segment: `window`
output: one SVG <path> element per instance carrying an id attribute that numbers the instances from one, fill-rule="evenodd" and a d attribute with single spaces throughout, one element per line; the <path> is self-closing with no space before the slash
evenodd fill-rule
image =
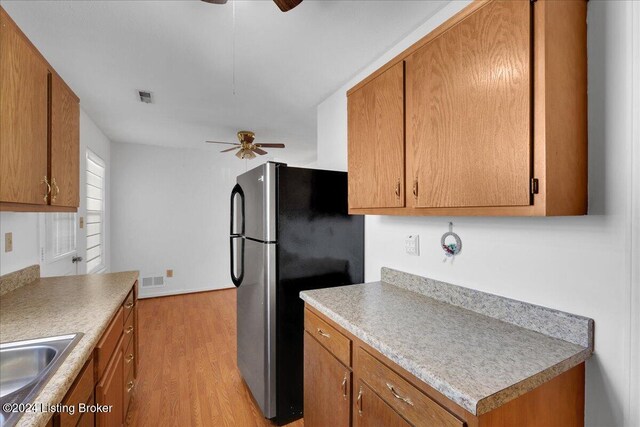
<path id="1" fill-rule="evenodd" d="M 46 258 L 47 262 L 54 261 L 71 253 L 76 251 L 76 213 L 45 213 L 46 247 Z"/>
<path id="2" fill-rule="evenodd" d="M 105 201 L 105 163 L 101 158 L 89 150 L 87 150 L 86 209 L 87 213 L 86 224 L 87 241 L 86 244 L 86 263 L 87 273 L 96 273 L 105 268 L 104 249 L 104 223 Z"/>

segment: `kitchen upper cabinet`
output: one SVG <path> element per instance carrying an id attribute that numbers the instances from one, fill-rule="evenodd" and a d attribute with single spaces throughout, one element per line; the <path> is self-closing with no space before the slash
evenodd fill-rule
<path id="1" fill-rule="evenodd" d="M 350 427 L 351 390 L 351 370 L 345 366 L 307 332 L 304 332 L 304 427 Z"/>
<path id="2" fill-rule="evenodd" d="M 0 8 L 0 107 L 0 203 L 7 202 L 37 205 L 46 205 L 48 201 L 47 172 L 48 162 L 48 64 L 41 58 L 4 11 Z"/>
<path id="3" fill-rule="evenodd" d="M 79 205 L 79 100 L 11 19 L 4 9 L 0 8 L 0 88 L 2 95 L 0 99 L 0 211 L 75 211 Z"/>
<path id="4" fill-rule="evenodd" d="M 348 169 L 349 207 L 356 208 L 401 207 L 405 205 L 404 184 L 404 88 L 404 69 L 402 63 L 398 63 L 374 79 L 366 85 L 348 96 Z"/>
<path id="5" fill-rule="evenodd" d="M 474 2 L 348 91 L 349 211 L 354 214 L 405 215 L 447 215 L 526 216 L 582 215 L 587 213 L 587 92 L 586 1 L 516 0 L 493 0 Z M 402 139 L 389 137 L 389 128 L 399 129 L 400 109 L 380 109 L 380 99 L 388 98 L 389 88 L 378 81 L 390 80 L 389 75 L 397 75 L 395 90 L 401 107 L 403 129 L 392 135 L 402 135 Z M 397 173 L 403 174 L 398 204 L 383 198 L 398 182 Z M 391 139 L 394 147 L 402 147 L 401 152 L 389 150 Z"/>
<path id="6" fill-rule="evenodd" d="M 412 207 L 526 206 L 530 204 L 531 142 L 531 37 L 529 1 L 495 1 L 476 11 L 464 20 L 421 48 L 406 59 L 406 93 L 408 178 L 413 188 Z"/>
<path id="7" fill-rule="evenodd" d="M 60 77 L 54 74 L 51 78 L 51 182 L 52 189 L 51 205 L 69 207 L 79 207 L 79 102 L 77 97 L 68 87 Z"/>

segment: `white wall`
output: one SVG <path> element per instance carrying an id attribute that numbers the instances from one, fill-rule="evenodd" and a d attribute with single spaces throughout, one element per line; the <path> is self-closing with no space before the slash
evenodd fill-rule
<path id="1" fill-rule="evenodd" d="M 600 427 L 640 425 L 640 419 L 633 419 L 630 389 L 637 386 L 637 379 L 630 380 L 631 365 L 638 363 L 638 354 L 630 350 L 632 325 L 631 320 L 631 194 L 640 192 L 640 183 L 632 184 L 631 153 L 632 149 L 630 100 L 631 74 L 631 1 L 590 1 L 588 5 L 589 104 L 589 189 L 590 211 L 588 216 L 563 218 L 447 218 L 370 216 L 366 218 L 365 248 L 366 281 L 379 280 L 381 266 L 386 266 L 497 294 L 595 318 L 595 354 L 587 363 L 586 425 Z M 398 53 L 464 7 L 468 2 L 453 2 L 397 46 L 355 77 L 318 107 L 318 166 L 346 169 L 346 90 Z M 439 246 L 440 236 L 447 230 L 450 219 L 463 241 L 463 253 L 453 261 L 443 262 L 444 256 Z M 419 234 L 422 248 L 420 257 L 404 255 L 404 235 Z"/>
<path id="2" fill-rule="evenodd" d="M 2 238 L 2 249 L 0 253 L 0 276 L 40 262 L 38 219 L 38 213 L 26 213 L 0 212 L 0 234 Z M 86 216 L 86 205 L 85 201 L 86 189 L 86 176 L 85 172 L 86 164 L 86 148 L 88 147 L 103 158 L 107 165 L 107 207 L 109 203 L 109 185 L 110 141 L 99 129 L 88 115 L 81 108 L 80 115 L 80 206 L 78 212 L 78 216 Z M 86 259 L 86 240 L 84 230 L 78 229 L 78 254 Z M 105 218 L 106 238 L 106 264 L 108 269 L 110 258 L 109 251 L 110 245 L 109 236 L 110 221 L 108 207 Z M 4 252 L 4 236 L 6 232 L 13 232 L 13 252 Z M 83 273 L 87 270 L 84 260 L 79 267 L 79 273 Z"/>
<path id="3" fill-rule="evenodd" d="M 165 278 L 165 286 L 158 288 L 140 288 L 140 297 L 145 297 L 224 288 L 232 286 L 229 276 L 229 196 L 237 175 L 245 171 L 245 162 L 228 153 L 222 155 L 212 150 L 180 149 L 133 144 L 112 144 L 112 265 L 115 270 L 140 269 L 141 277 L 164 276 L 166 269 L 174 269 L 174 278 Z M 258 164 L 250 163 L 250 168 Z"/>

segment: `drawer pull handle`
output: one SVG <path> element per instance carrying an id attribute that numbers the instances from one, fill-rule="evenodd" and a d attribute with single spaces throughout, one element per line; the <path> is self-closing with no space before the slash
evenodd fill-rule
<path id="1" fill-rule="evenodd" d="M 347 397 L 347 387 L 348 375 L 346 372 L 345 374 L 341 385 L 343 393 L 343 397 L 346 401 Z"/>
<path id="2" fill-rule="evenodd" d="M 135 382 L 131 381 L 127 384 L 127 392 L 130 392 L 134 387 L 134 383 Z"/>
<path id="3" fill-rule="evenodd" d="M 129 334 L 133 332 L 134 328 L 133 326 L 129 326 L 125 331 L 126 334 Z"/>
<path id="4" fill-rule="evenodd" d="M 362 416 L 363 411 L 362 410 L 362 397 L 363 391 L 362 386 L 360 386 L 359 391 L 357 398 L 356 405 L 358 409 L 359 416 Z"/>
<path id="5" fill-rule="evenodd" d="M 127 302 L 124 307 L 124 308 L 129 309 L 133 307 L 134 305 L 134 303 L 132 302 Z"/>
<path id="6" fill-rule="evenodd" d="M 134 355 L 133 354 L 129 354 L 126 358 L 126 363 L 130 363 L 134 359 Z"/>
<path id="7" fill-rule="evenodd" d="M 325 332 L 320 328 L 317 328 L 317 333 L 322 336 L 326 338 L 330 338 L 331 336 L 331 335 Z"/>
<path id="8" fill-rule="evenodd" d="M 410 398 L 401 396 L 395 391 L 394 386 L 388 383 L 386 383 L 387 386 L 390 391 L 394 397 L 402 401 L 411 406 L 415 406 L 414 405 Z"/>

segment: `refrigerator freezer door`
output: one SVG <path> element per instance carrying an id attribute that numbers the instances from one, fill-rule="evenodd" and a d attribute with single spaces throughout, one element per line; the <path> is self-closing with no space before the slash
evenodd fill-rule
<path id="1" fill-rule="evenodd" d="M 237 182 L 243 192 L 244 206 L 244 235 L 248 238 L 264 242 L 276 242 L 276 164 L 272 163 L 266 163 L 237 177 Z"/>
<path id="2" fill-rule="evenodd" d="M 267 418 L 272 418 L 276 416 L 275 338 L 275 282 L 276 278 L 275 263 L 276 251 L 275 244 L 267 244 L 248 239 L 245 240 L 244 276 L 240 285 L 237 289 L 237 363 L 243 377 L 250 389 L 263 414 Z"/>

